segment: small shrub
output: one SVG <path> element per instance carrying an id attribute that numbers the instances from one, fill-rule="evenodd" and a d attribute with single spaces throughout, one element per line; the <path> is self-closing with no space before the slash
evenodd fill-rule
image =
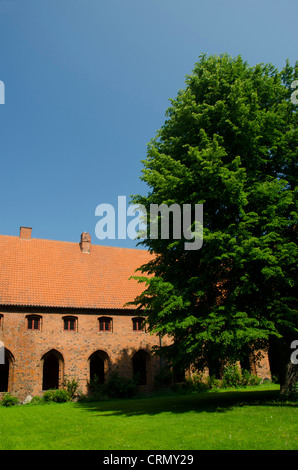
<path id="1" fill-rule="evenodd" d="M 192 376 L 186 379 L 187 388 L 194 391 L 201 392 L 207 391 L 210 388 L 207 382 L 203 377 L 202 374 L 193 374 Z"/>
<path id="2" fill-rule="evenodd" d="M 64 388 L 67 392 L 71 400 L 72 399 L 73 399 L 77 391 L 79 384 L 77 380 L 73 378 L 73 379 L 70 380 L 66 378 L 64 382 Z"/>
<path id="3" fill-rule="evenodd" d="M 230 388 L 228 387 L 235 388 L 241 386 L 242 379 L 240 371 L 238 366 L 237 365 L 232 363 L 225 366 L 223 372 L 222 383 L 222 387 L 225 388 Z"/>
<path id="4" fill-rule="evenodd" d="M 280 382 L 279 377 L 277 375 L 273 375 L 272 378 L 272 383 L 275 384 L 279 384 Z"/>
<path id="5" fill-rule="evenodd" d="M 108 381 L 104 384 L 103 391 L 111 398 L 128 398 L 134 396 L 136 393 L 136 385 L 135 381 L 129 379 L 121 376 L 116 373 L 112 373 Z"/>
<path id="6" fill-rule="evenodd" d="M 176 384 L 175 384 L 171 387 L 173 391 L 184 392 L 194 391 L 195 392 L 204 392 L 210 389 L 211 388 L 208 382 L 209 378 L 208 377 L 204 378 L 203 374 L 198 373 L 188 377 L 186 377 L 184 382 Z"/>
<path id="7" fill-rule="evenodd" d="M 294 400 L 297 401 L 298 399 L 298 384 L 296 381 L 296 383 L 291 385 L 287 394 L 286 394 L 288 399 Z"/>
<path id="8" fill-rule="evenodd" d="M 29 404 L 32 405 L 30 404 L 35 405 L 42 404 L 44 401 L 42 397 L 38 396 L 34 396 L 30 402 Z"/>
<path id="9" fill-rule="evenodd" d="M 9 407 L 14 406 L 19 404 L 19 400 L 18 398 L 13 396 L 9 393 L 6 393 L 3 397 L 1 401 L 1 406 Z"/>
<path id="10" fill-rule="evenodd" d="M 103 389 L 104 387 L 102 383 L 100 383 L 99 378 L 95 373 L 94 376 L 92 380 L 90 381 L 89 385 L 89 389 L 94 395 L 94 393 L 98 394 L 99 393 L 103 393 Z"/>
<path id="11" fill-rule="evenodd" d="M 250 372 L 248 370 L 244 369 L 241 372 L 242 377 L 241 384 L 241 385 L 245 387 L 246 386 L 250 384 L 251 376 Z"/>
<path id="12" fill-rule="evenodd" d="M 52 389 L 45 391 L 43 395 L 43 399 L 46 403 L 47 402 L 63 403 L 70 400 L 70 397 L 67 391 L 63 389 Z"/>
<path id="13" fill-rule="evenodd" d="M 262 381 L 263 380 L 259 377 L 255 375 L 251 375 L 249 381 L 249 385 L 255 386 L 253 385 L 259 385 Z"/>
<path id="14" fill-rule="evenodd" d="M 215 390 L 220 389 L 222 386 L 222 381 L 214 376 L 213 374 L 212 376 L 208 376 L 207 381 L 207 383 L 208 389 Z"/>

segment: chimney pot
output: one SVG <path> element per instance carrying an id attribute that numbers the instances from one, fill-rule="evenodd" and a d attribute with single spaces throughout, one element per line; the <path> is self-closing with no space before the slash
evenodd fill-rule
<path id="1" fill-rule="evenodd" d="M 21 226 L 20 229 L 20 238 L 25 239 L 31 239 L 31 236 L 32 228 L 28 227 L 25 227 Z"/>
<path id="2" fill-rule="evenodd" d="M 82 253 L 90 253 L 91 239 L 91 237 L 89 233 L 84 232 L 84 233 L 81 234 L 81 239 L 80 246 Z"/>

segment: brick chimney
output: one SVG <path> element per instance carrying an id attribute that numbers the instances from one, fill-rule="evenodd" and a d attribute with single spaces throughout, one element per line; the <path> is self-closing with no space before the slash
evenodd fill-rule
<path id="1" fill-rule="evenodd" d="M 31 239 L 31 236 L 32 228 L 28 227 L 22 227 L 21 225 L 20 230 L 20 238 L 25 239 Z"/>
<path id="2" fill-rule="evenodd" d="M 81 239 L 80 246 L 82 253 L 90 253 L 91 239 L 91 237 L 89 233 L 84 232 L 84 233 L 81 234 Z"/>

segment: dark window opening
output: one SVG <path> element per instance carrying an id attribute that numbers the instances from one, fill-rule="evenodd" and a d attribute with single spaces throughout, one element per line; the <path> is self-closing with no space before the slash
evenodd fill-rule
<path id="1" fill-rule="evenodd" d="M 74 317 L 66 317 L 63 319 L 64 323 L 64 330 L 69 331 L 75 331 L 76 329 L 76 318 Z"/>
<path id="2" fill-rule="evenodd" d="M 0 392 L 8 392 L 9 376 L 9 368 L 10 364 L 9 359 L 7 354 L 5 352 L 5 362 L 4 364 L 0 364 Z"/>
<path id="3" fill-rule="evenodd" d="M 59 387 L 59 360 L 57 356 L 53 353 L 49 353 L 44 359 L 43 368 L 43 387 L 42 385 L 43 390 L 56 389 L 60 388 Z"/>
<path id="4" fill-rule="evenodd" d="M 39 330 L 40 328 L 40 317 L 35 317 L 31 316 L 27 318 L 27 328 L 30 329 Z"/>
<path id="5" fill-rule="evenodd" d="M 112 331 L 112 319 L 107 317 L 102 317 L 100 318 L 99 319 L 99 330 L 102 331 Z"/>
<path id="6" fill-rule="evenodd" d="M 133 330 L 136 331 L 143 331 L 144 329 L 144 318 L 143 318 L 137 317 L 139 318 L 134 318 L 132 319 L 133 325 Z"/>
<path id="7" fill-rule="evenodd" d="M 146 385 L 147 383 L 147 353 L 144 351 L 138 351 L 133 357 L 133 377 L 137 384 L 140 385 Z"/>
<path id="8" fill-rule="evenodd" d="M 94 383 L 96 383 L 103 384 L 105 376 L 104 371 L 104 362 L 102 358 L 101 358 L 97 355 L 96 355 L 90 359 L 90 381 Z"/>

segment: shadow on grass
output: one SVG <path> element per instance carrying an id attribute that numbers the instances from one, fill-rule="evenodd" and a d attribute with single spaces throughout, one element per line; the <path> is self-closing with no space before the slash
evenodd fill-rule
<path id="1" fill-rule="evenodd" d="M 195 412 L 199 413 L 203 412 L 218 413 L 223 413 L 235 407 L 246 406 L 287 406 L 296 407 L 298 405 L 294 403 L 281 402 L 280 398 L 279 391 L 273 390 L 267 390 L 263 391 L 239 391 L 217 392 L 198 393 L 152 397 L 116 400 L 112 400 L 96 402 L 79 402 L 75 405 L 91 412 L 99 412 L 101 416 L 122 416 L 155 415 L 161 413 L 180 413 Z"/>

